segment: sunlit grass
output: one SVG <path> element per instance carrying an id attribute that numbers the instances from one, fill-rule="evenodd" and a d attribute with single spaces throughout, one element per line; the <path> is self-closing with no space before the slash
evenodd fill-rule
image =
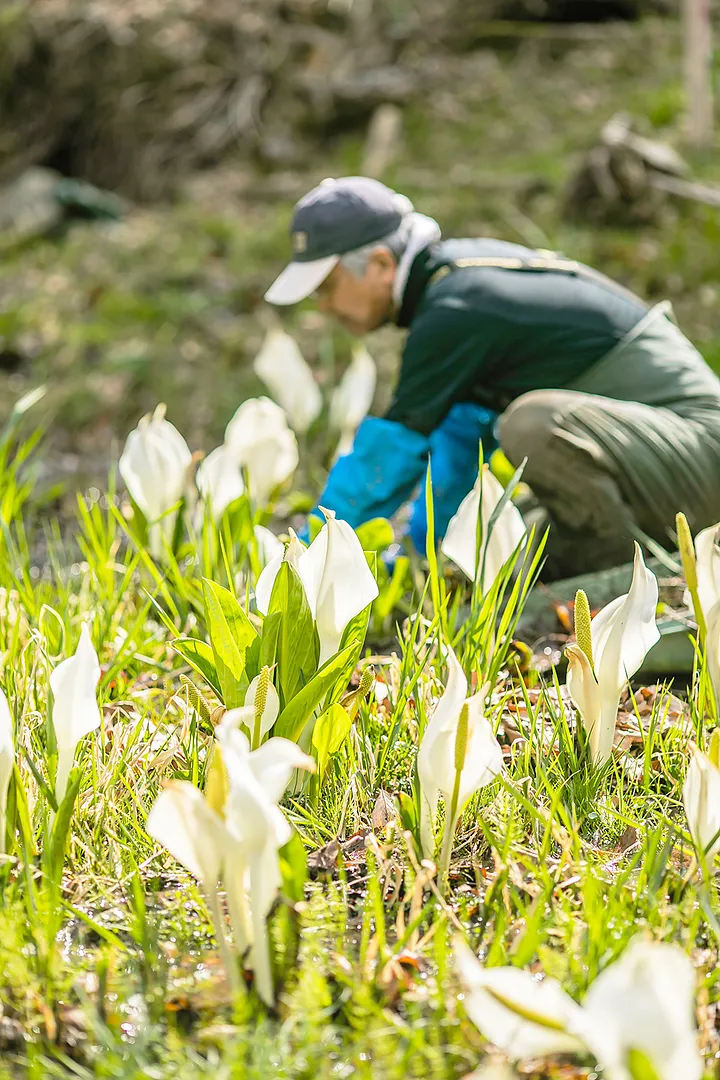
<path id="1" fill-rule="evenodd" d="M 698 978 L 699 1043 L 709 1058 L 718 1049 L 712 1019 L 718 994 L 718 901 L 712 867 L 698 871 L 681 800 L 691 738 L 703 747 L 717 718 L 702 662 L 686 712 L 679 713 L 669 687 L 657 689 L 649 708 L 634 694 L 625 705 L 627 737 L 606 767 L 593 766 L 580 722 L 556 674 L 524 681 L 511 661 L 511 637 L 541 555 L 525 555 L 525 573 L 513 578 L 508 567 L 484 598 L 449 576 L 442 557 L 429 582 L 419 563 L 386 601 L 378 626 L 396 628 L 395 649 L 373 657 L 370 637 L 360 658 L 381 680 L 358 704 L 348 736 L 328 759 L 324 776 L 289 795 L 283 805 L 311 862 L 308 882 L 294 853 L 269 921 L 277 991 L 276 1007 L 267 1011 L 252 990 L 232 1002 L 212 932 L 207 902 L 187 872 L 146 834 L 146 817 L 162 786 L 173 778 L 204 788 L 220 694 L 172 644 L 181 637 L 215 640 L 202 578 L 235 590 L 243 608 L 254 584 L 251 522 L 240 514 L 215 532 L 208 521 L 157 562 L 152 561 L 112 491 L 103 504 L 80 499 L 70 535 L 40 524 L 30 494 L 14 509 L 0 553 L 0 677 L 15 720 L 17 771 L 9 805 L 11 855 L 0 864 L 0 1027 L 5 1075 L 39 1077 L 373 1077 L 463 1077 L 482 1062 L 488 1046 L 465 1016 L 450 941 L 459 929 L 485 964 L 519 966 L 557 978 L 576 1001 L 637 934 L 680 944 L 693 959 Z M 473 684 L 491 678 L 490 721 L 503 746 L 504 772 L 470 799 L 459 820 L 446 888 L 432 861 L 422 861 L 412 830 L 416 750 L 445 685 L 444 647 L 452 643 Z M 49 672 L 75 649 L 83 622 L 88 624 L 100 658 L 101 728 L 83 741 L 74 778 L 76 798 L 56 812 L 53 794 L 53 745 L 49 720 Z M 22 449 L 0 483 L 0 501 L 23 489 Z M 45 532 L 46 569 L 38 575 L 33 554 L 39 529 Z M 550 1062 L 527 1075 L 564 1077 Z M 257 630 L 263 622 L 250 606 L 250 621 Z"/>

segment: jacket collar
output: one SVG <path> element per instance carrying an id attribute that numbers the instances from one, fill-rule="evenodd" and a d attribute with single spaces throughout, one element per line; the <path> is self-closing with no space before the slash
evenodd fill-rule
<path id="1" fill-rule="evenodd" d="M 436 253 L 434 244 L 429 244 L 416 253 L 411 265 L 409 271 L 395 321 L 398 326 L 404 328 L 410 325 L 429 280 L 442 262 Z"/>

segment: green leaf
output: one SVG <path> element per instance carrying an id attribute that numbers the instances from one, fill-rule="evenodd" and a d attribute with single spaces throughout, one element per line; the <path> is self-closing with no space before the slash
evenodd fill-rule
<path id="1" fill-rule="evenodd" d="M 398 803 L 403 830 L 411 832 L 413 836 L 417 836 L 419 832 L 419 825 L 416 804 L 413 798 L 405 792 L 398 792 L 396 796 Z"/>
<path id="2" fill-rule="evenodd" d="M 277 662 L 278 672 L 275 682 L 281 696 L 282 704 L 290 702 L 303 687 L 309 683 L 317 671 L 319 652 L 319 640 L 303 584 L 297 571 L 290 563 L 282 562 L 272 589 L 266 624 L 269 619 L 277 620 L 273 627 L 276 634 L 274 659 L 263 661 L 268 664 Z"/>
<path id="3" fill-rule="evenodd" d="M 186 637 L 181 637 L 173 640 L 172 645 L 176 652 L 196 671 L 200 674 L 219 696 L 223 696 L 221 689 L 212 648 L 205 642 L 198 639 Z"/>
<path id="4" fill-rule="evenodd" d="M 354 655 L 358 646 L 354 644 L 338 653 L 326 663 L 307 685 L 287 704 L 280 714 L 273 730 L 274 735 L 285 737 L 292 741 L 297 742 L 307 722 L 328 692 L 340 682 L 341 676 L 345 676 L 345 684 L 355 665 Z"/>
<path id="5" fill-rule="evenodd" d="M 282 611 L 271 611 L 265 616 L 260 637 L 260 649 L 258 661 L 260 668 L 265 666 L 272 667 L 277 661 L 278 645 L 283 617 Z"/>
<path id="6" fill-rule="evenodd" d="M 395 562 L 391 579 L 381 590 L 379 597 L 375 600 L 374 611 L 382 621 L 389 616 L 402 598 L 408 583 L 408 571 L 411 563 L 407 556 L 398 556 Z"/>
<path id="7" fill-rule="evenodd" d="M 235 596 L 229 590 L 204 577 L 203 584 L 209 633 L 224 705 L 229 709 L 242 706 L 248 681 L 245 675 L 246 651 L 256 638 L 256 632 Z"/>
<path id="8" fill-rule="evenodd" d="M 262 634 L 257 634 L 246 652 L 245 659 L 246 664 L 245 669 L 245 676 L 248 684 L 259 674 L 263 664 L 261 656 L 262 652 Z"/>
<path id="9" fill-rule="evenodd" d="M 394 543 L 394 532 L 390 523 L 386 518 L 378 517 L 366 522 L 358 527 L 355 531 L 364 551 L 369 552 L 382 552 Z"/>
<path id="10" fill-rule="evenodd" d="M 55 817 L 50 838 L 50 856 L 49 877 L 55 882 L 59 884 L 61 878 L 70 826 L 75 803 L 83 776 L 83 770 L 77 765 L 71 772 L 68 781 L 66 792 Z"/>
<path id="11" fill-rule="evenodd" d="M 348 680 L 362 654 L 363 647 L 367 632 L 373 604 L 370 604 L 351 620 L 344 630 L 340 645 L 339 652 L 350 649 L 348 665 Z M 347 678 L 340 688 L 340 692 L 344 691 L 347 683 Z"/>
<path id="12" fill-rule="evenodd" d="M 284 896 L 293 903 L 298 903 L 304 901 L 304 890 L 307 879 L 307 855 L 303 844 L 298 833 L 294 829 L 291 838 L 278 852 L 282 879 L 281 891 Z"/>
<path id="13" fill-rule="evenodd" d="M 321 780 L 326 770 L 330 757 L 340 749 L 348 735 L 352 722 L 348 712 L 338 703 L 333 703 L 317 720 L 314 726 L 312 737 L 312 744 L 317 752 L 318 774 Z"/>
<path id="14" fill-rule="evenodd" d="M 9 786 L 7 804 L 7 817 L 8 829 L 11 839 L 11 844 L 7 851 L 11 853 L 14 838 L 16 831 L 20 832 L 23 848 L 28 855 L 37 853 L 26 794 L 21 773 L 16 760 L 13 770 L 12 782 Z M 4 836 L 0 840 L 5 840 Z"/>

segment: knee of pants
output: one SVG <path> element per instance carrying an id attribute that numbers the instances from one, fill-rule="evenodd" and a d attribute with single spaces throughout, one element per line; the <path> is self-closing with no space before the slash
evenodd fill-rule
<path id="1" fill-rule="evenodd" d="M 526 456 L 529 460 L 540 450 L 546 446 L 551 438 L 552 421 L 562 406 L 557 397 L 568 392 L 553 390 L 535 390 L 524 394 L 513 401 L 499 419 L 499 440 L 501 448 L 510 461 L 517 466 Z"/>

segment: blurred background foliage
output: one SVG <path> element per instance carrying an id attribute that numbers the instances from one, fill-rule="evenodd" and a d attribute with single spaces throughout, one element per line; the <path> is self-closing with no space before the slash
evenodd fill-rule
<path id="1" fill-rule="evenodd" d="M 161 399 L 193 449 L 212 449 L 241 399 L 263 391 L 250 366 L 273 315 L 262 302 L 262 293 L 288 256 L 287 227 L 293 202 L 323 177 L 364 171 L 370 127 L 378 106 L 394 105 L 401 118 L 381 175 L 440 221 L 446 235 L 489 235 L 562 251 L 610 273 L 651 300 L 672 299 L 681 326 L 720 370 L 717 254 L 720 238 L 720 208 L 669 198 L 655 201 L 646 213 L 597 216 L 567 206 L 568 184 L 607 121 L 621 110 L 632 116 L 639 132 L 679 147 L 696 180 L 720 180 L 717 155 L 689 151 L 684 142 L 680 20 L 668 0 L 176 0 L 21 0 L 0 7 L 0 297 L 0 423 L 29 388 L 47 382 L 48 392 L 32 417 L 49 432 L 44 479 L 70 478 L 79 485 L 102 481 L 128 429 Z M 321 383 L 332 383 L 349 357 L 349 341 L 307 306 L 281 314 L 286 327 L 297 336 Z M 86 182 L 119 198 L 106 213 L 85 212 L 83 190 L 71 216 L 55 185 L 63 178 Z M 376 408 L 386 402 L 402 339 L 390 328 L 368 342 L 382 373 Z M 22 179 L 37 179 L 26 196 Z"/>

